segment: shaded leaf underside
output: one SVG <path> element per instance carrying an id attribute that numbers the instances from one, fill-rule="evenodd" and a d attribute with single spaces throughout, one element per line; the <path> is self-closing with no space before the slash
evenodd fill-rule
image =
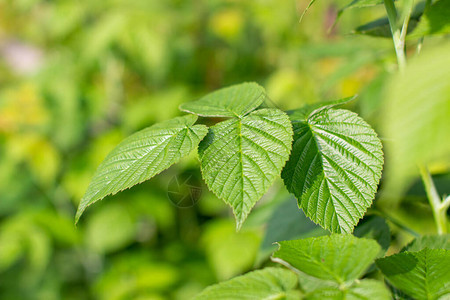
<path id="1" fill-rule="evenodd" d="M 209 94 L 198 100 L 180 105 L 180 110 L 190 113 L 196 114 L 200 116 L 211 117 L 241 117 L 252 111 L 262 104 L 265 98 L 265 91 L 263 87 L 253 82 L 249 82 L 231 86 L 221 89 Z"/>

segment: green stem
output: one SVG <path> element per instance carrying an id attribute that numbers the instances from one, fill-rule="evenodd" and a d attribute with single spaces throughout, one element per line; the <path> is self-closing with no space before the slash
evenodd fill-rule
<path id="1" fill-rule="evenodd" d="M 403 40 L 403 45 L 405 45 L 406 37 L 409 23 L 413 9 L 414 4 L 414 0 L 408 0 L 405 5 L 406 7 L 404 11 L 404 15 L 402 16 L 404 21 L 402 26 L 400 38 L 402 42 Z"/>
<path id="2" fill-rule="evenodd" d="M 441 205 L 441 209 L 448 210 L 448 209 L 450 206 L 450 196 L 447 196 L 447 197 L 443 199 L 443 201 Z"/>
<path id="3" fill-rule="evenodd" d="M 404 50 L 404 45 L 401 41 L 401 32 L 400 28 L 397 24 L 397 11 L 394 4 L 393 0 L 384 0 L 385 10 L 386 8 L 387 13 L 393 40 L 397 58 L 399 68 L 402 72 L 406 65 L 406 58 Z"/>
<path id="4" fill-rule="evenodd" d="M 397 11 L 394 4 L 394 0 L 384 0 L 385 10 L 386 8 L 387 13 L 395 49 L 399 68 L 402 73 L 406 66 L 405 41 L 409 22 L 413 7 L 414 1 L 410 0 L 406 3 L 405 13 L 403 17 L 402 15 L 403 23 L 401 27 L 398 24 L 397 20 L 398 18 Z"/>
<path id="5" fill-rule="evenodd" d="M 448 206 L 447 201 L 448 197 L 442 204 L 440 198 L 429 172 L 425 166 L 420 166 L 420 172 L 427 196 L 432 210 L 436 225 L 438 233 L 441 235 L 447 233 L 447 218 L 446 214 Z"/>

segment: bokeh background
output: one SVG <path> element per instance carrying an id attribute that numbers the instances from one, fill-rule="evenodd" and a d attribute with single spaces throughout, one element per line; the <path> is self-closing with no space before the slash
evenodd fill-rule
<path id="1" fill-rule="evenodd" d="M 309 1 L 251 0 L 106 0 L 102 1 L 0 0 L 0 299 L 188 299 L 209 285 L 270 263 L 267 259 L 274 248 L 272 242 L 289 238 L 325 234 L 322 230 L 307 220 L 278 180 L 253 211 L 241 231 L 237 234 L 230 209 L 208 191 L 201 181 L 195 153 L 148 182 L 106 199 L 91 207 L 82 218 L 78 226 L 74 226 L 74 213 L 98 165 L 112 148 L 125 137 L 140 129 L 181 114 L 177 106 L 221 87 L 245 81 L 255 81 L 267 88 L 268 105 L 288 110 L 310 103 L 360 94 L 358 99 L 345 107 L 357 112 L 378 130 L 383 127 L 382 106 L 387 78 L 396 71 L 396 61 L 391 40 L 353 34 L 353 28 L 383 16 L 385 12 L 382 6 L 346 11 L 332 29 L 337 11 L 349 1 L 317 1 L 300 23 L 299 18 Z M 393 192 L 369 211 L 369 215 L 388 213 L 394 251 L 413 236 L 400 230 L 403 225 L 423 234 L 435 232 L 431 213 L 418 177 L 412 177 L 402 197 Z M 173 186 L 174 179 L 188 179 L 191 184 L 201 189 L 201 194 L 194 205 L 175 205 L 167 191 L 190 191 L 186 186 Z M 448 159 L 440 153 L 440 160 L 431 166 L 439 189 L 449 192 Z M 442 43 L 445 38 L 425 40 L 424 48 Z M 390 141 L 381 133 L 382 142 Z"/>

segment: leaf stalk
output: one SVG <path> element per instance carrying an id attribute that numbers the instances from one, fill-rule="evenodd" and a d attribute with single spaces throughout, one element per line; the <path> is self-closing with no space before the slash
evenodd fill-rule
<path id="1" fill-rule="evenodd" d="M 403 72 L 406 66 L 406 60 L 405 43 L 408 26 L 414 4 L 414 0 L 408 0 L 406 4 L 404 16 L 402 16 L 403 22 L 402 26 L 399 26 L 398 21 L 398 16 L 396 8 L 394 4 L 394 0 L 384 0 L 384 3 L 388 18 L 392 35 L 394 46 L 396 53 L 398 65 L 400 72 Z"/>
<path id="2" fill-rule="evenodd" d="M 446 234 L 447 232 L 447 210 L 450 205 L 450 197 L 448 197 L 441 202 L 440 198 L 433 181 L 431 176 L 426 166 L 420 166 L 420 172 L 427 196 L 432 210 L 436 225 L 437 229 L 439 235 Z"/>

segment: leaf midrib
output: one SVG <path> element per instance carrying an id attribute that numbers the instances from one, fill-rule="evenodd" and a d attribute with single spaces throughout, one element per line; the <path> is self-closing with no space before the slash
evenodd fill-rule
<path id="1" fill-rule="evenodd" d="M 332 201 L 334 215 L 335 213 L 338 217 L 338 222 L 340 229 L 342 229 L 340 219 L 342 219 L 342 217 L 337 213 L 329 185 L 328 178 L 325 173 L 324 168 L 324 164 L 322 152 L 323 149 L 319 143 L 318 143 L 316 135 L 313 129 L 313 125 L 309 122 L 309 117 L 306 123 L 308 126 L 309 130 L 311 133 L 311 139 L 315 144 L 317 148 L 317 155 L 320 159 L 318 161 L 320 165 L 320 172 L 322 176 L 321 182 L 322 180 L 325 184 L 328 191 L 329 195 L 327 202 L 327 206 L 328 205 L 328 201 Z M 325 206 L 324 213 L 323 220 L 325 220 L 326 208 Z M 316 209 L 315 213 L 317 218 L 317 213 L 318 209 Z M 325 223 L 324 227 L 327 229 L 328 226 Z M 333 227 L 331 225 L 331 223 L 329 227 Z"/>
<path id="2" fill-rule="evenodd" d="M 320 173 L 323 177 L 322 180 L 323 180 L 330 195 L 329 197 L 332 202 L 334 214 L 338 215 L 338 221 L 340 229 L 347 232 L 341 224 L 343 220 L 350 228 L 354 227 L 342 216 L 337 213 L 334 201 L 338 201 L 342 207 L 344 207 L 347 213 L 352 219 L 354 222 L 354 216 L 343 203 L 339 200 L 337 196 L 333 196 L 329 185 L 330 183 L 336 186 L 333 182 L 331 182 L 325 172 L 324 167 L 325 160 L 327 160 L 323 152 L 324 148 L 319 144 L 318 140 L 321 135 L 320 133 L 316 133 L 314 129 L 315 125 L 310 123 L 310 116 L 306 123 L 308 126 L 312 137 L 311 140 L 313 140 L 317 148 L 319 158 L 320 168 Z M 353 204 L 354 207 L 358 212 L 359 210 L 354 202 L 349 198 L 349 202 Z M 361 198 L 366 202 L 364 198 L 358 189 L 356 189 L 360 195 Z M 367 167 L 374 173 L 372 169 L 365 164 L 363 164 Z M 347 176 L 348 176 L 347 172 L 341 168 Z M 318 127 L 319 130 L 324 130 L 322 127 Z M 331 132 L 327 131 L 329 134 L 333 134 Z M 324 213 L 325 215 L 326 210 L 325 208 Z M 324 228 L 327 228 L 326 224 Z"/>
<path id="3" fill-rule="evenodd" d="M 153 153 L 150 151 L 140 157 L 136 157 L 132 163 L 124 169 L 119 171 L 119 173 L 114 176 L 113 177 L 104 187 L 100 189 L 96 192 L 90 197 L 89 198 L 90 200 L 95 199 L 98 194 L 105 191 L 110 186 L 108 185 L 119 177 L 124 175 L 122 174 L 131 168 L 135 166 L 138 162 L 147 157 Z M 186 126 L 181 128 L 178 132 L 168 136 L 165 140 L 164 138 L 160 143 L 154 145 L 153 149 L 152 150 L 166 143 L 166 146 L 162 149 L 165 151 L 169 145 L 169 141 L 181 133 L 185 130 L 187 131 L 189 129 L 188 126 Z M 82 207 L 83 210 L 92 203 L 92 202 Z M 139 169 L 136 169 L 132 174 L 136 173 Z M 187 132 L 184 137 L 183 142 L 187 135 Z M 83 198 L 83 200 L 87 198 Z M 122 190 L 124 189 L 119 189 Z"/>
<path id="4" fill-rule="evenodd" d="M 244 174 L 243 161 L 242 140 L 242 119 L 238 117 L 238 141 L 239 157 L 239 161 L 242 177 L 241 175 L 241 180 L 242 192 L 244 189 Z M 237 225 L 239 229 L 243 221 L 241 220 L 243 211 L 242 207 L 244 204 L 244 194 L 243 192 L 241 193 L 242 201 L 240 202 L 241 208 L 240 212 L 235 216 L 239 215 Z"/>

